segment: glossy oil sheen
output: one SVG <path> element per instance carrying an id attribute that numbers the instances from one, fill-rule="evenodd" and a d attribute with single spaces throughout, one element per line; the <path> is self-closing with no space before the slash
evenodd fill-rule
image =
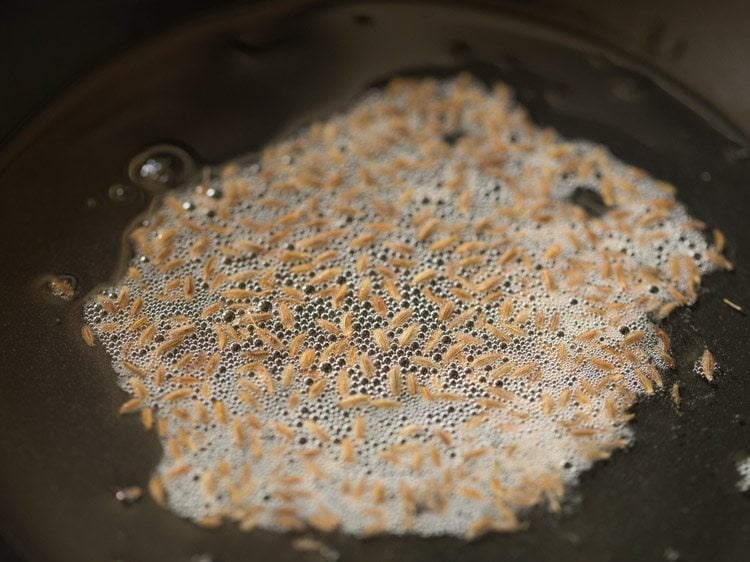
<path id="1" fill-rule="evenodd" d="M 117 488 L 144 483 L 160 455 L 157 440 L 144 434 L 136 419 L 122 419 L 116 412 L 124 397 L 101 349 L 88 350 L 80 340 L 81 301 L 49 302 L 34 281 L 51 272 L 68 272 L 80 279 L 80 295 L 112 277 L 121 261 L 121 233 L 147 205 L 151 196 L 141 190 L 123 202 L 109 199 L 110 186 L 128 183 L 127 162 L 146 147 L 166 141 L 187 148 L 198 162 L 217 162 L 253 151 L 298 125 L 343 105 L 366 87 L 401 72 L 446 74 L 461 66 L 489 80 L 498 77 L 515 87 L 537 123 L 556 127 L 564 136 L 586 138 L 607 145 L 617 156 L 679 186 L 679 196 L 693 215 L 725 231 L 737 273 L 709 278 L 699 306 L 677 314 L 668 326 L 679 353 L 675 376 L 683 392 L 682 414 L 676 412 L 666 392 L 638 406 L 635 449 L 618 454 L 583 478 L 580 505 L 573 504 L 560 516 L 532 513 L 530 530 L 518 534 L 493 536 L 468 545 L 456 539 L 380 538 L 364 542 L 339 535 L 325 539 L 346 560 L 588 560 L 663 560 L 666 553 L 680 552 L 681 559 L 735 560 L 750 548 L 750 504 L 736 489 L 736 462 L 750 452 L 750 436 L 746 421 L 750 407 L 748 319 L 722 304 L 722 296 L 750 307 L 750 290 L 744 265 L 750 263 L 747 221 L 749 166 L 743 149 L 709 123 L 684 91 L 668 93 L 641 72 L 623 68 L 612 54 L 525 21 L 473 9 L 384 4 L 356 5 L 299 14 L 281 6 L 242 10 L 202 21 L 133 51 L 80 83 L 0 153 L 0 230 L 3 234 L 0 335 L 5 365 L 0 370 L 0 523 L 35 560 L 187 560 L 207 552 L 217 561 L 256 559 L 297 560 L 288 537 L 262 531 L 244 535 L 229 527 L 216 531 L 199 530 L 145 499 L 125 507 L 114 498 Z M 714 387 L 692 375 L 690 366 L 706 343 L 723 369 Z"/>

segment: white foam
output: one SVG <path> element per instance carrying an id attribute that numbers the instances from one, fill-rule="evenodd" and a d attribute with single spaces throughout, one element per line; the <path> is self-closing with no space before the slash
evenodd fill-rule
<path id="1" fill-rule="evenodd" d="M 532 124 L 504 85 L 488 91 L 465 75 L 452 80 L 396 80 L 384 90 L 370 91 L 350 108 L 266 148 L 257 164 L 229 169 L 208 184 L 178 190 L 131 236 L 136 250 L 130 273 L 108 292 L 116 309 L 92 299 L 85 318 L 110 354 L 122 388 L 138 393 L 131 380 L 139 369 L 147 392 L 132 409 L 154 408 L 166 453 L 156 470 L 172 511 L 208 525 L 218 516 L 273 529 L 336 526 L 349 533 L 477 534 L 489 529 L 519 529 L 518 513 L 541 502 L 557 510 L 564 490 L 585 468 L 631 441 L 627 410 L 636 397 L 659 389 L 670 358 L 656 321 L 674 302 L 691 303 L 701 277 L 718 262 L 700 227 L 674 198 L 671 187 L 617 160 L 602 145 L 563 139 Z M 317 357 L 331 343 L 347 340 L 338 354 L 303 373 L 288 349 L 295 335 L 304 332 Z M 341 409 L 337 378 L 343 368 L 352 393 L 399 401 L 401 407 L 388 409 L 366 404 Z M 382 318 L 368 299 L 360 303 L 357 290 L 366 276 L 389 312 Z M 352 336 L 331 335 L 317 320 L 340 325 L 347 310 L 355 317 Z M 190 323 L 195 328 L 176 348 L 163 351 L 175 328 Z M 406 326 L 415 322 L 422 326 L 411 347 L 401 348 L 396 342 Z M 277 304 L 285 299 L 294 316 L 294 327 L 284 329 Z M 400 328 L 388 329 L 394 315 L 409 306 L 414 314 Z M 399 364 L 400 396 L 391 396 L 388 370 Z M 448 362 L 451 347 L 466 335 L 476 339 Z M 321 443 L 304 423 L 313 419 L 331 438 Z M 385 284 L 389 273 L 378 266 L 389 268 L 402 299 L 397 303 Z M 383 327 L 391 347 L 381 351 L 371 332 Z M 353 443 L 355 462 L 342 460 L 341 438 Z M 413 365 L 412 356 L 425 356 L 439 364 L 438 370 Z M 454 302 L 456 310 L 443 322 L 437 300 Z M 193 389 L 188 397 L 168 403 L 164 396 L 181 388 Z M 359 415 L 366 421 L 366 437 L 356 439 L 353 421 Z M 214 413 L 214 400 L 226 404 L 228 421 L 222 424 Z M 450 329 L 450 322 L 475 306 L 470 322 Z M 368 353 L 376 372 L 368 381 L 360 357 Z M 326 378 L 322 394 L 310 399 L 310 383 Z M 283 370 L 290 363 L 295 371 L 292 385 L 283 387 Z M 336 254 L 303 273 L 304 266 L 330 250 Z M 487 353 L 501 354 L 485 367 L 471 364 Z M 333 230 L 339 235 L 315 246 L 311 238 Z M 429 246 L 453 234 L 457 239 L 439 251 Z M 285 286 L 301 290 L 305 301 L 295 304 Z M 331 279 L 313 285 L 314 276 L 334 267 Z M 436 328 L 444 333 L 428 352 L 424 347 Z M 294 430 L 290 440 L 273 427 L 277 421 Z M 216 494 L 206 493 L 206 471 L 216 480 Z M 187 276 L 196 284 L 191 301 L 184 297 Z M 420 284 L 414 276 L 433 269 L 436 277 Z M 412 373 L 420 390 L 409 394 L 407 374 Z M 209 373 L 204 366 L 215 353 L 221 362 Z M 174 363 L 193 352 L 190 366 L 180 369 Z M 246 391 L 259 403 L 255 408 L 237 396 Z M 220 309 L 201 319 L 205 307 L 219 301 Z M 209 417 L 202 422 L 194 401 L 207 407 Z M 346 282 L 348 295 L 337 303 L 335 293 Z M 153 321 L 157 340 L 144 336 Z M 291 252 L 310 254 L 288 263 Z M 216 259 L 214 271 L 205 272 L 208 259 Z M 414 248 L 404 255 L 393 242 Z M 232 420 L 243 435 L 239 447 Z M 143 310 L 129 312 L 139 297 Z M 161 364 L 165 382 L 154 380 Z M 145 324 L 127 330 L 141 316 Z M 375 234 L 370 246 L 360 237 Z M 497 396 L 499 387 L 515 396 Z M 444 135 L 461 134 L 455 143 Z"/>

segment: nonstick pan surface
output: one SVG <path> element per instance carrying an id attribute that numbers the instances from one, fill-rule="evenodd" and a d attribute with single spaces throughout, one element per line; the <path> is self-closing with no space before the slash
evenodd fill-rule
<path id="1" fill-rule="evenodd" d="M 750 163 L 744 137 L 695 97 L 621 54 L 527 20 L 478 8 L 395 4 L 350 5 L 299 12 L 286 4 L 244 9 L 202 20 L 133 50 L 78 84 L 27 127 L 0 154 L 2 262 L 0 332 L 0 527 L 30 560 L 94 560 L 215 561 L 316 559 L 290 549 L 291 537 L 258 530 L 245 535 L 229 525 L 214 531 L 202 530 L 156 506 L 148 497 L 127 507 L 116 502 L 113 491 L 124 485 L 144 485 L 161 452 L 156 438 L 143 432 L 137 420 L 119 416 L 116 410 L 125 397 L 102 350 L 86 348 L 79 336 L 83 296 L 114 277 L 122 263 L 122 234 L 132 220 L 148 206 L 152 196 L 128 182 L 128 161 L 147 146 L 166 141 L 186 148 L 201 166 L 257 150 L 271 139 L 341 106 L 367 87 L 399 73 L 444 74 L 467 68 L 487 81 L 502 79 L 513 86 L 537 123 L 556 127 L 565 136 L 603 142 L 619 157 L 677 185 L 692 214 L 725 232 L 736 271 L 709 276 L 696 306 L 670 316 L 666 327 L 672 338 L 678 368 L 666 378 L 682 387 L 683 405 L 678 412 L 666 391 L 635 406 L 635 445 L 585 473 L 561 515 L 532 511 L 529 530 L 466 543 L 454 538 L 381 537 L 362 541 L 337 534 L 323 538 L 345 560 L 741 560 L 750 552 L 750 498 L 736 490 L 736 462 L 750 454 L 750 342 L 747 318 L 722 303 L 724 297 L 750 308 L 750 230 L 748 226 Z M 44 289 L 44 278 L 51 274 L 74 275 L 78 296 L 71 302 L 58 301 Z M 690 366 L 706 345 L 713 350 L 722 369 L 713 386 L 693 374 Z"/>

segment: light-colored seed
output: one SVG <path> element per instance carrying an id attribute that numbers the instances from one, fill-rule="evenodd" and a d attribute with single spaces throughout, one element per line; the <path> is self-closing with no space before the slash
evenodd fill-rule
<path id="1" fill-rule="evenodd" d="M 378 399 L 370 399 L 369 404 L 377 408 L 397 408 L 401 406 L 401 403 L 396 400 L 382 398 Z"/>
<path id="2" fill-rule="evenodd" d="M 370 399 L 369 395 L 363 394 L 353 394 L 355 395 L 350 395 L 343 398 L 338 402 L 338 407 L 343 408 L 349 408 L 354 406 L 361 405 L 368 403 Z"/>
<path id="3" fill-rule="evenodd" d="M 393 365 L 389 371 L 389 386 L 391 393 L 394 397 L 400 396 L 401 387 L 400 378 L 400 373 L 398 365 Z"/>
<path id="4" fill-rule="evenodd" d="M 358 363 L 363 374 L 366 378 L 370 379 L 374 376 L 375 372 L 375 368 L 372 361 L 367 353 L 361 353 L 359 357 Z"/>
<path id="5" fill-rule="evenodd" d="M 353 435 L 355 439 L 361 440 L 365 439 L 366 431 L 366 425 L 364 417 L 360 415 L 355 418 L 353 424 Z"/>
<path id="6" fill-rule="evenodd" d="M 293 429 L 287 425 L 277 420 L 275 420 L 270 424 L 276 432 L 284 438 L 290 440 L 294 439 L 295 434 Z"/>
<path id="7" fill-rule="evenodd" d="M 405 323 L 412 314 L 412 309 L 407 308 L 400 311 L 392 317 L 388 327 L 389 330 L 393 330 L 398 327 Z"/>
<path id="8" fill-rule="evenodd" d="M 417 366 L 424 367 L 429 369 L 440 370 L 440 365 L 436 362 L 426 357 L 420 356 L 410 356 L 410 362 Z"/>
<path id="9" fill-rule="evenodd" d="M 227 413 L 225 405 L 222 401 L 218 401 L 214 403 L 214 414 L 217 421 L 222 425 L 227 423 Z"/>
<path id="10" fill-rule="evenodd" d="M 742 307 L 734 302 L 727 298 L 722 298 L 723 302 L 728 306 L 733 309 L 742 314 L 744 314 L 744 311 Z"/>
<path id="11" fill-rule="evenodd" d="M 294 324 L 294 318 L 290 309 L 286 304 L 282 303 L 278 305 L 278 310 L 280 321 L 283 327 L 287 329 L 291 329 Z"/>
<path id="12" fill-rule="evenodd" d="M 681 406 L 681 398 L 679 386 L 677 383 L 674 383 L 671 389 L 671 394 L 672 400 L 677 410 L 679 410 Z"/>
<path id="13" fill-rule="evenodd" d="M 122 414 L 131 413 L 135 411 L 139 408 L 143 401 L 139 398 L 133 398 L 123 403 L 119 409 L 119 413 Z"/>
<path id="14" fill-rule="evenodd" d="M 386 351 L 389 349 L 390 345 L 386 334 L 384 330 L 380 328 L 376 328 L 372 333 L 373 334 L 373 338 L 375 342 L 381 350 Z"/>
<path id="15" fill-rule="evenodd" d="M 321 378 L 314 382 L 309 388 L 308 395 L 311 400 L 314 400 L 323 393 L 326 383 L 327 382 L 325 378 Z"/>
<path id="16" fill-rule="evenodd" d="M 188 397 L 192 394 L 192 390 L 188 388 L 182 388 L 170 392 L 166 394 L 161 399 L 166 402 L 171 402 L 180 400 L 184 399 Z"/>
<path id="17" fill-rule="evenodd" d="M 93 333 L 91 329 L 88 325 L 83 325 L 81 330 L 81 334 L 84 341 L 89 347 L 94 347 L 95 343 Z"/>
<path id="18" fill-rule="evenodd" d="M 415 375 L 409 371 L 407 374 L 407 392 L 412 395 L 415 395 L 417 391 L 417 383 Z"/>
<path id="19" fill-rule="evenodd" d="M 701 361 L 702 373 L 705 378 L 709 381 L 713 381 L 714 377 L 715 369 L 715 360 L 713 355 L 706 347 L 701 357 Z"/>
<path id="20" fill-rule="evenodd" d="M 149 481 L 148 486 L 149 492 L 154 501 L 160 506 L 164 506 L 166 501 L 166 494 L 163 488 L 161 480 L 158 476 L 152 476 Z"/>
<path id="21" fill-rule="evenodd" d="M 427 269 L 415 275 L 412 279 L 412 284 L 418 285 L 424 283 L 433 279 L 437 276 L 437 271 L 433 269 Z"/>
<path id="22" fill-rule="evenodd" d="M 341 441 L 341 447 L 342 453 L 341 457 L 343 462 L 354 462 L 355 458 L 355 454 L 353 445 L 349 438 L 344 437 Z"/>
<path id="23" fill-rule="evenodd" d="M 315 362 L 316 355 L 316 351 L 312 348 L 307 348 L 300 354 L 299 363 L 299 367 L 301 371 L 306 371 L 310 369 Z"/>
<path id="24" fill-rule="evenodd" d="M 411 344 L 415 339 L 419 333 L 421 326 L 417 323 L 413 323 L 406 328 L 402 331 L 397 340 L 400 347 L 405 347 Z"/>
<path id="25" fill-rule="evenodd" d="M 316 438 L 321 442 L 325 443 L 329 442 L 331 438 L 327 432 L 316 422 L 310 419 L 303 421 L 304 427 Z"/>

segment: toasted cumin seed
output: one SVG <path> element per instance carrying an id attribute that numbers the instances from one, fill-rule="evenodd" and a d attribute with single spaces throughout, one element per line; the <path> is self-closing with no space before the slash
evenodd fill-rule
<path id="1" fill-rule="evenodd" d="M 355 439 L 363 440 L 365 437 L 366 429 L 365 420 L 363 416 L 359 415 L 355 419 L 353 423 L 353 435 Z"/>
<path id="2" fill-rule="evenodd" d="M 452 314 L 456 306 L 455 302 L 451 301 L 445 301 L 441 307 L 438 313 L 438 318 L 441 322 L 445 322 Z"/>
<path id="3" fill-rule="evenodd" d="M 363 394 L 355 394 L 344 397 L 340 400 L 337 405 L 341 408 L 348 408 L 368 403 L 370 399 L 369 395 Z"/>
<path id="4" fill-rule="evenodd" d="M 437 276 L 437 271 L 433 269 L 427 269 L 415 275 L 412 279 L 412 284 L 418 285 L 424 283 L 433 279 Z"/>
<path id="5" fill-rule="evenodd" d="M 303 422 L 304 427 L 316 438 L 323 443 L 329 442 L 331 438 L 327 432 L 317 423 L 311 419 L 308 419 Z"/>
<path id="6" fill-rule="evenodd" d="M 415 323 L 408 326 L 401 334 L 397 339 L 399 346 L 404 347 L 408 346 L 412 343 L 419 333 L 421 325 Z"/>
<path id="7" fill-rule="evenodd" d="M 156 476 L 152 476 L 149 481 L 148 486 L 149 492 L 151 496 L 158 505 L 163 506 L 165 505 L 166 497 L 160 478 Z"/>
<path id="8" fill-rule="evenodd" d="M 388 327 L 389 330 L 392 330 L 400 326 L 412 315 L 412 310 L 409 308 L 407 308 L 402 310 L 392 317 Z"/>
<path id="9" fill-rule="evenodd" d="M 390 345 L 386 334 L 384 330 L 380 328 L 377 328 L 372 331 L 373 338 L 375 342 L 381 350 L 386 351 L 389 349 Z"/>
<path id="10" fill-rule="evenodd" d="M 123 403 L 119 409 L 119 413 L 122 414 L 131 413 L 137 410 L 141 405 L 143 401 L 139 398 L 133 398 Z"/>
<path id="11" fill-rule="evenodd" d="M 87 346 L 94 347 L 95 343 L 94 337 L 93 333 L 91 329 L 88 325 L 83 325 L 81 329 L 81 334 L 83 339 Z"/>
<path id="12" fill-rule="evenodd" d="M 301 371 L 306 371 L 310 369 L 315 362 L 316 354 L 315 350 L 312 348 L 307 348 L 300 354 L 299 363 L 299 367 Z"/>
<path id="13" fill-rule="evenodd" d="M 290 343 L 289 348 L 289 357 L 295 357 L 301 348 L 307 335 L 304 331 L 295 336 Z"/>
<path id="14" fill-rule="evenodd" d="M 380 295 L 374 294 L 369 298 L 375 312 L 382 317 L 386 317 L 388 313 L 388 309 L 386 304 L 383 298 Z"/>
<path id="15" fill-rule="evenodd" d="M 369 356 L 366 352 L 360 354 L 358 363 L 363 374 L 366 378 L 371 379 L 375 373 L 375 369 L 373 364 Z"/>
<path id="16" fill-rule="evenodd" d="M 503 358 L 505 354 L 499 353 L 487 353 L 477 357 L 472 361 L 471 366 L 474 369 L 480 368 L 494 363 Z"/>
<path id="17" fill-rule="evenodd" d="M 369 404 L 375 407 L 380 408 L 397 408 L 401 406 L 401 403 L 395 400 L 389 399 L 382 398 L 378 399 L 370 399 Z"/>
<path id="18" fill-rule="evenodd" d="M 308 395 L 310 399 L 315 400 L 324 390 L 326 383 L 326 378 L 321 378 L 313 383 L 309 388 Z"/>
<path id="19" fill-rule="evenodd" d="M 440 365 L 436 362 L 426 357 L 420 356 L 411 356 L 409 359 L 411 363 L 421 367 L 425 367 L 429 369 L 440 370 Z"/>
<path id="20" fill-rule="evenodd" d="M 225 405 L 222 401 L 218 401 L 214 403 L 214 414 L 216 419 L 219 423 L 223 425 L 227 423 L 227 414 Z"/>
<path id="21" fill-rule="evenodd" d="M 129 371 L 137 376 L 141 378 L 146 378 L 147 376 L 146 372 L 142 369 L 128 360 L 123 361 L 123 366 Z"/>
<path id="22" fill-rule="evenodd" d="M 715 361 L 713 355 L 706 347 L 701 357 L 702 375 L 709 381 L 713 381 L 715 369 Z"/>
<path id="23" fill-rule="evenodd" d="M 295 432 L 292 428 L 277 420 L 274 420 L 271 424 L 274 430 L 285 439 L 290 440 L 294 439 Z"/>
<path id="24" fill-rule="evenodd" d="M 278 305 L 279 318 L 283 327 L 287 329 L 291 329 L 294 324 L 294 318 L 291 311 L 287 305 L 283 303 Z"/>

